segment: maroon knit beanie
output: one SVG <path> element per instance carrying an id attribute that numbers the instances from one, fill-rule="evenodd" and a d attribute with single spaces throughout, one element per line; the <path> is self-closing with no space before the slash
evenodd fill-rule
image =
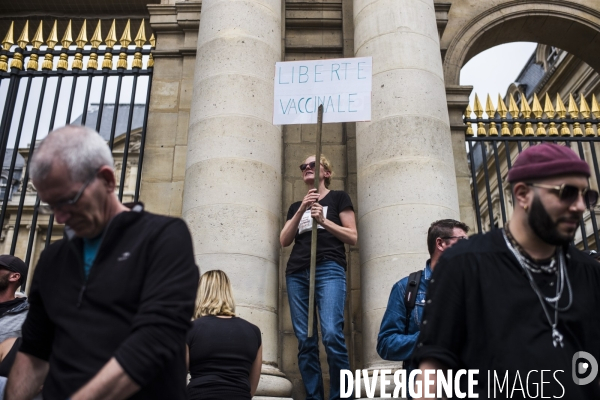
<path id="1" fill-rule="evenodd" d="M 573 151 L 567 147 L 548 143 L 532 146 L 523 151 L 517 158 L 508 174 L 508 181 L 511 183 L 515 182 L 541 179 L 558 175 L 581 175 L 590 176 L 590 169 L 588 164 L 584 161 Z"/>

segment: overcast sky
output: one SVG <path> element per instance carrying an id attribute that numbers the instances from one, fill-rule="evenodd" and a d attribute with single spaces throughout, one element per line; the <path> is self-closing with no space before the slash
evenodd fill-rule
<path id="1" fill-rule="evenodd" d="M 494 47 L 483 52 L 472 58 L 461 70 L 460 81 L 460 85 L 472 85 L 474 88 L 470 98 L 471 107 L 473 108 L 474 96 L 476 92 L 484 108 L 488 92 L 491 96 L 493 104 L 497 107 L 497 102 L 498 94 L 504 97 L 509 85 L 516 80 L 518 75 L 536 48 L 536 43 L 524 42 L 515 42 Z"/>

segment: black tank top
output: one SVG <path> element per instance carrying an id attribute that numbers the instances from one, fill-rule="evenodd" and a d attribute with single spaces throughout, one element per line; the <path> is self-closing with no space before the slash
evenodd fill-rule
<path id="1" fill-rule="evenodd" d="M 5 357 L 0 363 L 0 376 L 4 377 L 8 377 L 11 368 L 15 360 L 17 352 L 20 346 L 22 340 L 19 336 L 15 341 L 13 345 L 10 350 Z"/>

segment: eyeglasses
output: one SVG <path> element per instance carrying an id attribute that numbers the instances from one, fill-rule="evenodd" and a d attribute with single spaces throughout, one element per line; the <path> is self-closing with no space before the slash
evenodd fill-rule
<path id="1" fill-rule="evenodd" d="M 307 167 L 309 167 L 313 170 L 315 169 L 316 163 L 317 162 L 313 161 L 309 163 L 304 163 L 300 165 L 300 170 L 304 172 Z"/>
<path id="2" fill-rule="evenodd" d="M 61 210 L 65 207 L 72 206 L 78 202 L 86 188 L 90 185 L 92 181 L 96 179 L 97 172 L 89 179 L 88 179 L 74 197 L 71 199 L 52 204 L 48 203 L 49 204 L 38 204 L 37 209 L 40 214 L 52 214 L 56 210 Z"/>
<path id="3" fill-rule="evenodd" d="M 595 207 L 598 201 L 599 196 L 598 191 L 587 188 L 581 189 L 575 186 L 568 184 L 564 184 L 557 186 L 548 185 L 532 183 L 526 183 L 529 186 L 541 188 L 558 191 L 558 196 L 561 201 L 566 203 L 571 204 L 577 200 L 580 194 L 581 194 L 588 208 L 591 209 Z"/>
<path id="4" fill-rule="evenodd" d="M 466 240 L 469 238 L 466 236 L 448 236 L 444 237 L 439 237 L 442 239 L 455 239 L 462 240 Z"/>

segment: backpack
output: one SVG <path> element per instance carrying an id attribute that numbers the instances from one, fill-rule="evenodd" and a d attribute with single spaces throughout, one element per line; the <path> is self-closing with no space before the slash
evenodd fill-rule
<path id="1" fill-rule="evenodd" d="M 410 315 L 415 306 L 416 298 L 422 274 L 422 270 L 414 272 L 409 275 L 406 289 L 405 293 L 404 302 L 406 310 L 406 315 L 405 328 L 404 335 L 408 334 L 408 330 L 410 318 Z"/>

